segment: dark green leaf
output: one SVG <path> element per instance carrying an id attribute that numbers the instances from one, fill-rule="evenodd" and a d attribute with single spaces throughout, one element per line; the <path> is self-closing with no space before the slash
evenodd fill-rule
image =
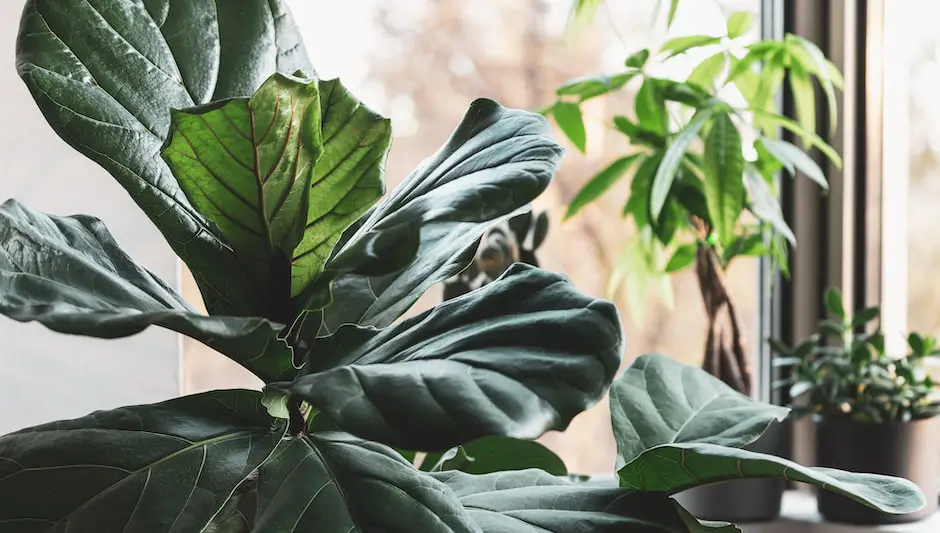
<path id="1" fill-rule="evenodd" d="M 672 273 L 686 268 L 690 266 L 694 263 L 698 246 L 697 242 L 678 247 L 667 264 L 665 270 L 666 273 Z"/>
<path id="2" fill-rule="evenodd" d="M 705 59 L 696 66 L 687 78 L 688 83 L 696 85 L 708 91 L 714 91 L 718 85 L 717 82 L 718 78 L 725 69 L 729 57 L 728 53 L 724 51 L 720 51 Z"/>
<path id="3" fill-rule="evenodd" d="M 704 188 L 701 179 L 695 176 L 686 168 L 679 171 L 682 178 L 673 184 L 673 192 L 675 199 L 688 213 L 697 217 L 706 223 L 710 225 L 711 221 L 708 212 L 704 194 Z"/>
<path id="4" fill-rule="evenodd" d="M 843 304 L 843 300 L 840 291 L 835 288 L 828 288 L 825 294 L 825 303 L 828 311 L 842 322 L 846 322 L 847 318 L 846 312 Z"/>
<path id="5" fill-rule="evenodd" d="M 787 170 L 794 169 L 798 170 L 825 190 L 828 190 L 828 184 L 824 173 L 815 161 L 798 147 L 786 141 L 773 139 L 764 136 L 761 140 L 762 144 L 772 156 L 781 162 Z"/>
<path id="6" fill-rule="evenodd" d="M 868 307 L 855 314 L 852 319 L 852 326 L 855 327 L 862 326 L 875 319 L 880 317 L 880 307 Z"/>
<path id="7" fill-rule="evenodd" d="M 747 110 L 754 114 L 755 118 L 759 118 L 782 127 L 802 138 L 821 151 L 836 167 L 841 168 L 842 164 L 842 159 L 834 149 L 813 132 L 808 131 L 799 124 L 792 120 L 782 115 L 761 109 L 751 108 Z"/>
<path id="8" fill-rule="evenodd" d="M 630 195 L 624 207 L 624 215 L 629 213 L 633 215 L 637 227 L 642 228 L 650 226 L 649 198 L 653 180 L 662 159 L 662 154 L 657 153 L 645 158 L 639 166 L 632 179 Z"/>
<path id="9" fill-rule="evenodd" d="M 665 139 L 662 135 L 642 128 L 634 124 L 629 118 L 619 115 L 614 117 L 613 122 L 616 129 L 626 135 L 632 144 L 645 145 L 660 150 L 665 148 Z"/>
<path id="10" fill-rule="evenodd" d="M 378 443 L 361 441 L 342 432 L 314 434 L 282 441 L 271 457 L 260 468 L 255 486 L 241 503 L 240 510 L 248 529 L 242 531 L 254 533 L 287 533 L 373 531 L 433 531 L 442 530 L 465 533 L 475 532 L 474 523 L 451 490 L 444 484 L 417 470 L 394 450 Z"/>
<path id="11" fill-rule="evenodd" d="M 753 14 L 749 12 L 741 12 L 733 12 L 729 17 L 726 24 L 728 37 L 734 39 L 745 35 L 750 31 L 753 26 L 755 19 Z"/>
<path id="12" fill-rule="evenodd" d="M 774 338 L 768 338 L 768 342 L 772 350 L 778 354 L 786 356 L 792 356 L 794 352 L 791 348 L 778 339 Z"/>
<path id="13" fill-rule="evenodd" d="M 703 127 L 705 123 L 709 121 L 716 111 L 713 107 L 706 107 L 696 112 L 690 121 L 679 133 L 667 149 L 654 177 L 650 198 L 650 212 L 657 218 L 662 211 L 687 149 Z"/>
<path id="14" fill-rule="evenodd" d="M 709 93 L 697 85 L 665 79 L 656 80 L 658 88 L 658 93 L 664 100 L 678 102 L 694 108 L 698 108 L 704 105 L 710 97 Z"/>
<path id="15" fill-rule="evenodd" d="M 534 113 L 506 109 L 489 100 L 478 100 L 472 104 L 464 120 L 441 151 L 426 161 L 395 190 L 345 233 L 326 269 L 335 271 L 334 292 L 344 296 L 325 309 L 321 334 L 328 334 L 347 323 L 384 327 L 402 315 L 429 287 L 462 271 L 473 260 L 479 240 L 490 226 L 528 204 L 544 190 L 550 182 L 563 150 L 553 141 L 551 130 L 544 118 Z"/>
<path id="16" fill-rule="evenodd" d="M 624 63 L 626 67 L 635 68 L 639 69 L 644 67 L 649 59 L 650 53 L 649 49 L 643 49 L 634 53 L 627 57 Z"/>
<path id="17" fill-rule="evenodd" d="M 704 35 L 692 35 L 690 36 L 681 36 L 667 40 L 661 47 L 661 51 L 669 53 L 669 57 L 681 54 L 693 48 L 702 47 L 721 43 L 721 38 Z"/>
<path id="18" fill-rule="evenodd" d="M 152 325 L 159 325 L 192 337 L 221 352 L 244 366 L 266 381 L 289 378 L 293 372 L 290 349 L 276 338 L 284 326 L 264 319 L 200 315 L 180 296 L 152 273 L 132 260 L 116 243 L 101 221 L 87 216 L 58 217 L 39 213 L 11 200 L 0 206 L 0 313 L 19 321 L 37 321 L 57 332 L 103 338 L 115 338 L 133 335 Z"/>
<path id="19" fill-rule="evenodd" d="M 915 332 L 911 332 L 908 337 L 908 343 L 912 351 L 917 355 L 922 355 L 926 354 L 924 338 L 919 334 Z"/>
<path id="20" fill-rule="evenodd" d="M 756 441 L 774 421 L 782 421 L 790 411 L 786 408 L 757 402 L 735 391 L 718 379 L 699 368 L 686 365 L 657 354 L 646 354 L 635 360 L 612 386 L 610 396 L 613 429 L 618 448 L 618 465 L 626 465 L 639 460 L 644 452 L 659 445 L 673 443 L 706 443 L 735 447 L 743 447 Z M 667 477 L 664 473 L 680 466 L 675 464 L 671 469 L 659 472 L 655 477 Z"/>
<path id="21" fill-rule="evenodd" d="M 657 446 L 646 451 L 636 460 L 620 469 L 619 474 L 622 486 L 649 491 L 663 491 L 674 493 L 693 487 L 734 479 L 753 478 L 777 478 L 806 483 L 846 496 L 858 502 L 886 513 L 903 514 L 914 512 L 924 507 L 925 501 L 923 493 L 912 483 L 904 479 L 872 474 L 853 473 L 824 468 L 809 468 L 778 457 L 707 443 L 682 443 Z M 659 475 L 648 475 L 655 471 Z"/>
<path id="22" fill-rule="evenodd" d="M 575 103 L 563 102 L 558 102 L 554 107 L 553 116 L 556 122 L 564 134 L 575 146 L 582 153 L 586 151 L 586 132 L 581 111 L 579 105 Z"/>
<path id="23" fill-rule="evenodd" d="M 745 171 L 745 178 L 750 198 L 749 208 L 759 219 L 769 224 L 790 242 L 795 244 L 795 237 L 785 220 L 780 206 L 775 195 L 765 180 L 754 169 L 749 167 Z"/>
<path id="24" fill-rule="evenodd" d="M 720 242 L 724 244 L 730 243 L 733 237 L 739 216 L 744 206 L 745 190 L 743 177 L 744 163 L 741 145 L 741 138 L 736 126 L 732 121 L 728 113 L 722 112 L 715 116 L 705 144 L 704 160 L 705 180 L 705 196 L 713 228 L 718 234 Z"/>
<path id="25" fill-rule="evenodd" d="M 741 256 L 763 256 L 769 251 L 764 244 L 764 237 L 762 233 L 758 232 L 734 237 L 732 241 L 724 250 L 722 260 L 727 264 L 736 257 Z"/>
<path id="26" fill-rule="evenodd" d="M 0 437 L 0 455 L 3 459 L 0 474 L 0 500 L 17 503 L 0 505 L 0 531 L 21 533 L 47 531 L 68 531 L 78 533 L 106 533 L 126 531 L 202 531 L 242 481 L 272 453 L 284 430 L 274 430 L 256 391 L 216 391 L 151 405 L 128 407 L 94 413 L 82 418 L 46 424 Z"/>
<path id="27" fill-rule="evenodd" d="M 656 79 L 645 79 L 635 97 L 635 110 L 638 126 L 659 135 L 666 135 L 669 130 L 669 119 L 663 96 Z"/>
<path id="28" fill-rule="evenodd" d="M 89 2 L 82 0 L 29 0 L 26 4 L 17 43 L 17 67 L 47 120 L 64 140 L 110 172 L 163 233 L 175 251 L 191 268 L 210 313 L 261 316 L 267 303 L 265 289 L 246 282 L 244 270 L 217 228 L 208 223 L 188 202 L 159 153 L 170 128 L 170 110 L 250 95 L 274 72 L 315 74 L 289 12 L 281 0 L 244 0 L 237 2 L 186 2 L 165 0 Z"/>
<path id="29" fill-rule="evenodd" d="M 274 388 L 288 391 L 325 413 L 343 428 L 362 437 L 403 448 L 433 451 L 450 448 L 485 436 L 500 435 L 533 440 L 549 429 L 565 429 L 571 418 L 600 399 L 619 366 L 622 337 L 619 318 L 613 305 L 579 294 L 564 277 L 517 263 L 496 281 L 386 329 L 374 331 L 353 349 L 331 356 L 323 352 L 307 371 L 314 372 L 291 383 L 276 384 Z"/>
<path id="30" fill-rule="evenodd" d="M 565 219 L 572 217 L 586 205 L 592 202 L 598 198 L 626 174 L 634 163 L 643 155 L 638 153 L 620 158 L 594 176 L 575 196 L 569 205 L 565 215 Z"/>
<path id="31" fill-rule="evenodd" d="M 538 442 L 497 436 L 481 438 L 460 447 L 469 460 L 459 467 L 445 466 L 444 470 L 459 470 L 466 473 L 479 475 L 492 473 L 530 469 L 539 469 L 555 476 L 566 476 L 568 472 L 564 462 L 550 450 Z M 443 456 L 443 454 L 431 452 L 428 456 Z M 423 465 L 429 461 L 425 460 L 421 468 L 426 470 Z"/>
<path id="32" fill-rule="evenodd" d="M 572 483 L 537 470 L 526 470 L 478 476 L 452 471 L 431 474 L 453 490 L 483 533 L 530 533 L 534 531 L 561 533 L 636 531 L 646 533 L 699 533 L 704 530 L 690 529 L 685 520 L 688 515 L 669 498 L 659 493 L 638 492 Z"/>

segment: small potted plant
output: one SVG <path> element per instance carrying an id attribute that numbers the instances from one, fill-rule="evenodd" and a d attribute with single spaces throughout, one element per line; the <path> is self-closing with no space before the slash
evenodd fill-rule
<path id="1" fill-rule="evenodd" d="M 910 333 L 906 354 L 888 354 L 885 348 L 884 334 L 879 325 L 871 328 L 880 318 L 880 308 L 867 308 L 853 315 L 846 312 L 840 293 L 830 288 L 825 297 L 825 305 L 832 317 L 820 322 L 818 331 L 793 348 L 772 340 L 780 366 L 792 368 L 791 377 L 783 383 L 789 386 L 790 395 L 798 412 L 813 417 L 816 425 L 816 455 L 819 466 L 859 472 L 864 471 L 907 478 L 914 482 L 928 495 L 936 495 L 940 466 L 940 456 L 937 452 L 940 430 L 937 416 L 940 406 L 934 383 L 924 367 L 928 359 L 940 354 L 935 338 Z M 936 497 L 930 499 L 934 504 L 916 513 L 905 515 L 886 515 L 858 505 L 837 495 L 821 492 L 818 497 L 818 510 L 827 520 L 860 524 L 877 524 L 916 521 L 936 511 Z"/>
<path id="2" fill-rule="evenodd" d="M 746 334 L 727 280 L 730 267 L 744 257 L 766 257 L 787 276 L 788 248 L 796 240 L 783 215 L 776 191 L 778 174 L 798 172 L 827 190 L 825 173 L 808 153 L 814 148 L 839 167 L 842 159 L 816 132 L 814 77 L 826 95 L 830 127 L 836 125 L 835 91 L 843 86 L 840 73 L 814 44 L 794 34 L 747 44 L 747 37 L 755 21 L 751 12 L 731 12 L 722 35 L 677 36 L 664 42 L 657 51 L 641 50 L 625 58 L 623 71 L 573 79 L 557 89 L 555 102 L 544 110 L 578 150 L 585 151 L 587 142 L 582 106 L 587 101 L 628 88 L 635 89 L 634 110 L 616 110 L 607 125 L 627 138 L 629 150 L 589 180 L 570 202 L 565 218 L 573 217 L 632 173 L 629 195 L 621 213 L 626 224 L 632 218 L 636 236 L 626 243 L 614 276 L 636 286 L 668 284 L 667 277 L 686 271 L 694 271 L 707 320 L 701 367 L 743 395 L 754 394 Z M 702 487 L 681 495 L 679 500 L 698 516 L 727 521 L 767 521 L 779 515 L 784 482 L 759 479 Z M 682 81 L 656 75 L 657 68 L 691 51 L 712 50 Z M 770 430 L 750 449 L 765 453 L 783 453 L 787 424 Z M 797 121 L 777 113 L 775 98 L 785 81 L 799 101 Z M 575 2 L 576 15 L 590 10 L 600 2 Z M 802 140 L 802 147 L 779 137 L 781 128 Z M 635 321 L 640 314 L 634 307 L 630 315 Z M 632 307 L 646 303 L 633 298 Z"/>

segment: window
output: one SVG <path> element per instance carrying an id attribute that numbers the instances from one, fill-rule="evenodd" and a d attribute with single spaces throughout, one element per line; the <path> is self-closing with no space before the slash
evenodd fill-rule
<path id="1" fill-rule="evenodd" d="M 571 77 L 617 69 L 628 54 L 666 38 L 664 21 L 653 24 L 655 2 L 609 2 L 610 11 L 603 9 L 591 31 L 572 43 L 564 33 L 570 0 L 488 0 L 470 3 L 459 0 L 402 3 L 391 0 L 360 0 L 345 2 L 342 9 L 327 1 L 294 0 L 289 2 L 303 31 L 312 60 L 322 78 L 339 77 L 368 104 L 392 119 L 395 136 L 388 167 L 389 188 L 393 187 L 424 158 L 432 154 L 444 142 L 474 97 L 489 97 L 511 107 L 538 109 L 552 101 L 555 87 Z M 600 99 L 588 110 L 589 148 L 586 156 L 568 146 L 568 155 L 553 185 L 534 208 L 550 210 L 553 227 L 540 254 L 543 267 L 568 274 L 582 291 L 604 297 L 606 288 L 623 242 L 631 231 L 619 216 L 629 185 L 573 220 L 561 224 L 562 209 L 583 183 L 626 147 L 621 136 L 613 132 L 597 117 L 610 116 L 606 105 L 632 113 L 632 95 L 627 91 L 613 99 Z M 701 361 L 705 339 L 706 318 L 694 275 L 688 273 L 674 279 L 674 303 L 671 309 L 652 300 L 647 304 L 642 327 L 625 315 L 626 363 L 642 353 L 657 351 L 696 365 Z M 590 474 L 611 472 L 615 453 L 606 401 L 578 417 L 564 434 L 548 434 L 543 441 L 562 455 L 572 471 Z M 258 385 L 255 378 L 191 340 L 184 345 L 184 393 L 222 387 Z M 760 0 L 688 0 L 680 5 L 671 34 L 723 33 L 727 13 L 740 10 L 759 11 Z M 758 343 L 758 261 L 739 262 L 728 279 L 750 340 L 750 354 L 756 354 Z M 690 72 L 693 56 L 670 61 L 664 74 L 682 78 Z M 434 304 L 441 295 L 434 289 L 418 304 L 416 311 Z M 187 279 L 184 283 L 186 297 L 198 301 L 195 286 Z M 624 294 L 614 299 L 621 311 L 628 308 Z M 751 30 L 755 39 L 760 28 Z"/>

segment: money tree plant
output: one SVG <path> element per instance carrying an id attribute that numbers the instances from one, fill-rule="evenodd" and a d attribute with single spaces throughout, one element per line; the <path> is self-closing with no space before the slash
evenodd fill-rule
<path id="1" fill-rule="evenodd" d="M 630 148 L 591 178 L 570 202 L 565 216 L 570 218 L 611 190 L 626 176 L 633 174 L 622 215 L 636 226 L 635 236 L 625 246 L 613 280 L 625 280 L 630 294 L 644 294 L 643 286 L 668 284 L 668 276 L 691 269 L 696 275 L 708 322 L 702 367 L 741 392 L 751 393 L 752 380 L 743 327 L 725 278 L 730 266 L 742 257 L 768 257 L 787 274 L 788 246 L 796 243 L 776 197 L 776 178 L 782 169 L 791 175 L 802 174 L 826 190 L 828 186 L 824 172 L 810 154 L 814 149 L 838 166 L 842 159 L 817 133 L 814 79 L 826 97 L 830 131 L 837 125 L 835 91 L 843 86 L 841 74 L 815 44 L 795 34 L 746 44 L 755 19 L 750 12 L 734 12 L 727 17 L 725 31 L 715 34 L 678 35 L 664 42 L 658 50 L 642 49 L 626 57 L 622 71 L 572 79 L 557 88 L 557 100 L 545 110 L 579 151 L 586 151 L 587 141 L 582 106 L 591 100 L 625 90 L 635 91 L 633 110 L 616 110 L 604 121 L 628 142 Z M 693 52 L 704 52 L 684 80 L 656 75 L 657 68 Z M 777 97 L 786 83 L 797 109 L 798 122 L 777 112 Z M 604 0 L 575 0 L 573 13 L 583 24 Z M 668 2 L 667 25 L 671 25 L 680 1 Z M 803 142 L 798 145 L 779 136 L 781 129 Z M 635 297 L 630 305 L 641 306 L 645 302 Z"/>
<path id="2" fill-rule="evenodd" d="M 561 153 L 541 116 L 476 100 L 443 148 L 384 198 L 384 163 L 390 140 L 389 122 L 355 99 L 338 81 L 317 78 L 286 7 L 278 0 L 28 0 L 18 41 L 17 67 L 49 123 L 65 141 L 104 167 L 131 195 L 195 275 L 209 314 L 201 314 L 155 275 L 128 256 L 95 217 L 44 215 L 12 200 L 0 205 L 0 313 L 19 321 L 36 321 L 57 332 L 113 339 L 159 325 L 197 339 L 239 363 L 266 382 L 263 391 L 220 390 L 40 425 L 0 437 L 0 532 L 124 533 L 151 532 L 260 533 L 612 531 L 691 533 L 732 525 L 699 523 L 661 491 L 578 485 L 566 480 L 549 457 L 522 470 L 511 464 L 485 467 L 479 451 L 495 442 L 504 460 L 509 446 L 561 428 L 604 394 L 620 365 L 622 334 L 614 306 L 578 293 L 566 278 L 519 263 L 489 283 L 410 318 L 400 318 L 427 288 L 462 271 L 472 261 L 485 230 L 523 208 L 549 184 Z M 884 480 L 872 488 L 882 509 L 902 510 L 911 496 L 897 480 Z M 477 461 L 463 461 L 450 450 L 466 445 Z M 428 469 L 413 464 L 419 450 L 425 462 L 444 452 Z"/>

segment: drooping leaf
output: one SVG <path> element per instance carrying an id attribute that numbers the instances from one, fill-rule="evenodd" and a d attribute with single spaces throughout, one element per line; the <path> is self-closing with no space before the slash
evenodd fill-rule
<path id="1" fill-rule="evenodd" d="M 610 401 L 613 429 L 618 448 L 618 465 L 625 465 L 639 459 L 645 451 L 663 444 L 682 443 L 705 443 L 733 447 L 744 447 L 756 441 L 773 422 L 785 420 L 790 409 L 759 402 L 735 391 L 720 380 L 699 368 L 683 364 L 658 354 L 648 354 L 640 357 L 617 379 L 611 389 Z"/>
<path id="2" fill-rule="evenodd" d="M 650 53 L 649 49 L 642 49 L 627 57 L 624 63 L 626 67 L 639 69 L 644 67 L 649 59 Z"/>
<path id="3" fill-rule="evenodd" d="M 211 314 L 261 316 L 266 304 L 264 288 L 247 283 L 244 271 L 217 228 L 207 222 L 189 203 L 159 153 L 170 129 L 170 111 L 230 98 L 250 96 L 273 72 L 315 74 L 308 60 L 298 31 L 282 0 L 244 0 L 225 2 L 202 0 L 107 0 L 95 3 L 82 0 L 29 0 L 25 7 L 17 43 L 17 68 L 48 122 L 65 141 L 109 171 L 162 232 L 176 253 L 190 266 Z"/>
<path id="4" fill-rule="evenodd" d="M 352 349 L 336 355 L 317 354 L 306 371 L 311 373 L 292 382 L 273 385 L 314 406 L 352 434 L 402 448 L 431 451 L 442 450 L 493 434 L 531 440 L 551 429 L 564 429 L 573 417 L 600 399 L 613 377 L 621 356 L 621 327 L 614 305 L 579 294 L 564 277 L 517 263 L 496 281 L 383 330 L 372 331 Z"/>
<path id="5" fill-rule="evenodd" d="M 705 182 L 704 192 L 713 228 L 718 234 L 720 242 L 726 245 L 731 242 L 740 214 L 744 207 L 745 191 L 743 174 L 744 164 L 740 134 L 727 112 L 719 112 L 715 117 L 705 143 L 704 160 Z"/>
<path id="6" fill-rule="evenodd" d="M 581 77 L 567 81 L 556 89 L 557 96 L 577 96 L 581 102 L 616 91 L 622 87 L 638 74 L 638 71 L 630 71 L 612 75 L 598 74 Z"/>
<path id="7" fill-rule="evenodd" d="M 661 51 L 668 52 L 669 57 L 675 56 L 684 53 L 690 49 L 718 44 L 721 42 L 721 38 L 705 35 L 692 35 L 688 36 L 681 36 L 667 40 L 661 47 Z"/>
<path id="8" fill-rule="evenodd" d="M 474 257 L 477 243 L 488 227 L 527 205 L 546 188 L 552 177 L 562 152 L 551 136 L 551 130 L 544 118 L 534 113 L 506 109 L 489 100 L 478 100 L 471 105 L 466 117 L 440 152 L 426 161 L 404 182 L 344 234 L 322 278 L 336 277 L 332 289 L 344 297 L 325 308 L 321 334 L 329 334 L 347 322 L 383 328 L 402 315 L 430 286 L 462 271 Z"/>
<path id="9" fill-rule="evenodd" d="M 754 24 L 755 20 L 753 13 L 743 11 L 739 11 L 731 14 L 726 22 L 727 34 L 729 38 L 734 39 L 745 35 L 750 31 Z"/>
<path id="10" fill-rule="evenodd" d="M 763 137 L 760 141 L 764 148 L 775 158 L 780 161 L 789 172 L 793 173 L 792 170 L 797 170 L 803 173 L 807 177 L 818 184 L 824 190 L 828 190 L 828 184 L 824 172 L 814 160 L 798 147 L 786 141 Z"/>
<path id="11" fill-rule="evenodd" d="M 579 104 L 567 102 L 559 102 L 554 106 L 553 115 L 556 122 L 566 136 L 579 151 L 586 152 L 586 131 Z"/>
<path id="12" fill-rule="evenodd" d="M 453 490 L 472 518 L 484 533 L 529 533 L 535 531 L 562 533 L 635 531 L 647 533 L 697 533 L 702 530 L 690 529 L 684 519 L 687 513 L 683 513 L 673 500 L 660 493 L 627 491 L 615 488 L 596 487 L 572 483 L 537 470 L 524 470 L 477 476 L 455 471 L 440 472 L 431 475 Z"/>
<path id="13" fill-rule="evenodd" d="M 725 69 L 728 62 L 729 54 L 723 51 L 716 53 L 699 63 L 693 70 L 687 78 L 687 82 L 698 86 L 706 90 L 711 91 L 715 89 L 719 77 Z"/>
<path id="14" fill-rule="evenodd" d="M 630 194 L 624 206 L 623 215 L 633 214 L 637 228 L 644 228 L 650 225 L 650 219 L 649 200 L 653 179 L 662 158 L 661 154 L 656 154 L 643 158 L 631 181 Z"/>
<path id="15" fill-rule="evenodd" d="M 290 349 L 276 338 L 284 326 L 261 318 L 206 316 L 199 313 L 153 273 L 136 263 L 119 247 L 101 221 L 87 216 L 60 217 L 39 213 L 11 200 L 0 206 L 0 313 L 19 321 L 37 321 L 57 332 L 103 338 L 115 338 L 133 335 L 152 325 L 158 325 L 184 334 L 202 342 L 238 362 L 264 380 L 285 379 L 293 374 Z"/>
<path id="16" fill-rule="evenodd" d="M 835 94 L 835 88 L 842 89 L 844 84 L 843 78 L 837 67 L 825 57 L 825 55 L 816 44 L 803 37 L 795 35 L 788 35 L 786 45 L 792 59 L 801 66 L 803 70 L 816 76 L 826 97 L 829 116 L 829 136 L 834 135 L 837 126 L 838 116 L 838 105 Z"/>
<path id="17" fill-rule="evenodd" d="M 6 504 L 0 506 L 0 532 L 23 533 L 51 531 L 68 531 L 78 533 L 120 533 L 126 531 L 202 531 L 235 490 L 273 451 L 284 431 L 273 429 L 257 392 L 232 390 L 184 397 L 157 404 L 97 412 L 79 419 L 55 422 L 9 434 L 0 438 L 0 497 Z"/>
<path id="18" fill-rule="evenodd" d="M 257 479 L 249 494 L 239 505 L 246 533 L 288 533 L 370 531 L 452 531 L 456 533 L 474 533 L 474 524 L 451 489 L 441 482 L 417 470 L 394 450 L 377 443 L 362 441 L 341 432 L 312 434 L 283 441 L 259 470 Z"/>
<path id="19" fill-rule="evenodd" d="M 478 475 L 528 469 L 538 469 L 555 476 L 565 476 L 569 473 L 564 463 L 557 455 L 540 443 L 534 441 L 495 436 L 481 438 L 460 447 L 467 460 L 462 465 L 446 467 L 442 470 L 459 470 L 466 473 Z M 431 471 L 426 465 L 433 465 L 442 459 L 445 452 L 430 452 L 422 463 L 422 470 Z"/>
<path id="20" fill-rule="evenodd" d="M 690 107 L 697 109 L 703 106 L 710 97 L 709 93 L 698 85 L 666 79 L 657 79 L 655 82 L 662 99 L 666 101 L 680 102 Z"/>
<path id="21" fill-rule="evenodd" d="M 645 451 L 634 461 L 620 469 L 618 473 L 623 487 L 652 491 L 662 491 L 672 494 L 694 487 L 736 479 L 775 478 L 811 484 L 825 490 L 846 496 L 862 504 L 889 514 L 906 514 L 918 511 L 925 506 L 925 497 L 917 486 L 905 479 L 873 474 L 855 473 L 819 467 L 805 467 L 780 457 L 707 443 L 681 443 L 661 445 Z"/>
<path id="22" fill-rule="evenodd" d="M 654 217 L 658 217 L 661 212 L 685 155 L 686 151 L 699 132 L 715 113 L 715 108 L 710 106 L 696 112 L 687 125 L 679 133 L 668 147 L 654 177 L 650 199 L 650 210 Z"/>
<path id="23" fill-rule="evenodd" d="M 667 30 L 671 27 L 675 17 L 679 4 L 679 0 L 670 0 L 669 9 L 667 17 Z"/>
<path id="24" fill-rule="evenodd" d="M 762 176 L 752 167 L 748 167 L 745 171 L 745 178 L 750 199 L 749 208 L 759 219 L 771 225 L 773 229 L 785 237 L 791 244 L 795 244 L 795 236 L 786 221 L 776 196 Z"/>
<path id="25" fill-rule="evenodd" d="M 847 314 L 844 305 L 841 293 L 838 289 L 830 287 L 826 292 L 824 298 L 827 310 L 835 317 L 844 323 L 847 319 Z"/>
<path id="26" fill-rule="evenodd" d="M 761 109 L 749 108 L 748 111 L 752 112 L 755 117 L 780 126 L 795 134 L 802 139 L 807 140 L 810 144 L 818 149 L 822 153 L 838 168 L 842 168 L 842 159 L 834 149 L 813 132 L 808 131 L 796 122 L 782 115 Z"/>
<path id="27" fill-rule="evenodd" d="M 571 218 L 585 206 L 598 198 L 625 175 L 642 154 L 636 153 L 621 158 L 615 161 L 595 175 L 574 197 L 568 207 L 565 215 L 565 219 Z"/>

